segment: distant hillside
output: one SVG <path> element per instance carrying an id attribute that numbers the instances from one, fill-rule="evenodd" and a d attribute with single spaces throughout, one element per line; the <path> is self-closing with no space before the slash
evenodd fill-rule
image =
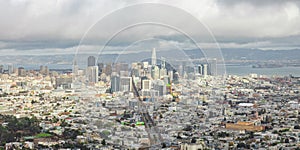
<path id="1" fill-rule="evenodd" d="M 252 60 L 259 60 L 257 61 L 266 60 L 300 60 L 300 49 L 290 50 L 270 50 L 248 49 L 221 49 L 225 60 L 239 60 L 243 59 Z M 74 58 L 74 54 L 66 54 L 64 55 L 36 55 L 32 56 L 28 55 L 18 55 L 0 56 L 0 64 L 14 64 L 17 66 L 28 65 L 37 65 L 60 64 L 71 65 Z M 107 62 L 111 63 L 115 62 L 125 62 L 140 61 L 151 57 L 151 51 L 146 52 L 145 52 L 123 54 L 119 56 L 118 54 L 107 54 L 99 56 L 98 62 L 108 63 Z M 180 59 L 186 59 L 187 57 L 192 58 L 204 58 L 204 56 L 200 50 L 194 50 L 187 50 L 181 51 L 177 50 L 161 51 L 157 50 L 157 57 L 159 60 L 160 56 L 168 56 L 169 58 Z M 80 54 L 77 61 L 78 65 L 82 66 L 86 66 L 87 61 L 87 57 L 92 54 Z M 93 55 L 97 57 L 99 55 Z"/>
<path id="2" fill-rule="evenodd" d="M 221 49 L 223 56 L 225 60 L 238 60 L 242 59 L 253 60 L 299 60 L 300 58 L 300 49 L 290 50 L 269 50 L 249 49 L 231 49 L 223 48 L 225 49 Z M 199 57 L 204 57 L 204 55 L 198 50 L 185 50 L 186 54 L 188 54 L 192 58 L 196 56 Z"/>
<path id="3" fill-rule="evenodd" d="M 225 60 L 239 59 L 244 58 L 250 60 L 299 60 L 300 58 L 300 49 L 290 50 L 268 50 L 250 49 L 222 49 L 223 56 Z"/>

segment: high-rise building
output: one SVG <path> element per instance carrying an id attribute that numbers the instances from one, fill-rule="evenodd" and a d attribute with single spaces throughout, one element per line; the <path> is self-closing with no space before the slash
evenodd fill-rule
<path id="1" fill-rule="evenodd" d="M 89 56 L 88 59 L 88 67 L 91 66 L 96 66 L 96 60 L 94 56 Z"/>
<path id="2" fill-rule="evenodd" d="M 157 80 L 155 79 L 159 79 L 160 75 L 159 77 L 160 73 L 159 75 L 160 71 L 158 67 L 159 66 L 154 65 L 156 66 L 152 66 L 151 75 L 152 79 Z"/>
<path id="3" fill-rule="evenodd" d="M 198 67 L 198 73 L 201 75 L 203 75 L 203 68 L 201 63 Z"/>
<path id="4" fill-rule="evenodd" d="M 166 76 L 163 76 L 163 80 L 165 86 L 166 85 L 170 83 L 170 79 L 168 75 L 164 75 Z"/>
<path id="5" fill-rule="evenodd" d="M 77 62 L 78 61 L 74 60 L 73 65 L 73 76 L 75 80 L 75 76 L 79 75 L 78 74 L 79 66 L 78 68 Z"/>
<path id="6" fill-rule="evenodd" d="M 161 57 L 161 68 L 166 68 L 166 62 L 164 57 Z"/>
<path id="7" fill-rule="evenodd" d="M 164 77 L 166 74 L 167 76 L 167 72 L 166 68 L 161 68 L 159 72 L 160 79 Z"/>
<path id="8" fill-rule="evenodd" d="M 217 59 L 215 58 L 210 60 L 209 61 L 210 66 L 209 64 L 210 68 L 209 66 L 210 75 L 217 75 Z"/>
<path id="9" fill-rule="evenodd" d="M 155 81 L 153 86 L 154 90 L 158 91 L 159 96 L 161 96 L 165 95 L 167 91 L 166 92 L 166 87 L 163 80 L 156 80 L 156 83 Z"/>
<path id="10" fill-rule="evenodd" d="M 98 82 L 98 67 L 96 66 L 90 66 L 87 68 L 87 72 L 86 73 L 88 81 L 94 83 Z"/>
<path id="11" fill-rule="evenodd" d="M 118 75 L 114 75 L 112 76 L 111 77 L 111 92 L 115 92 L 120 91 L 120 77 Z"/>
<path id="12" fill-rule="evenodd" d="M 173 80 L 173 75 L 174 77 L 173 72 L 174 71 L 170 70 L 168 72 L 168 76 L 171 83 Z"/>
<path id="13" fill-rule="evenodd" d="M 14 69 L 13 65 L 9 64 L 11 65 L 8 65 L 8 74 L 10 74 L 14 73 Z"/>
<path id="14" fill-rule="evenodd" d="M 105 73 L 107 75 L 111 75 L 112 73 L 112 67 L 111 63 L 107 63 L 106 65 L 103 73 Z"/>
<path id="15" fill-rule="evenodd" d="M 204 76 L 210 75 L 209 66 L 208 64 L 201 64 L 200 66 L 202 67 L 199 67 L 199 73 Z"/>
<path id="16" fill-rule="evenodd" d="M 156 65 L 156 60 L 157 62 L 156 57 L 156 52 L 155 48 L 153 48 L 152 53 L 151 61 L 151 65 L 154 66 Z"/>
<path id="17" fill-rule="evenodd" d="M 179 79 L 180 76 L 178 72 L 175 72 L 173 76 L 173 78 L 172 82 L 174 83 L 178 83 Z"/>
<path id="18" fill-rule="evenodd" d="M 104 63 L 98 63 L 98 70 L 99 74 L 102 74 L 103 72 L 104 67 Z"/>
<path id="19" fill-rule="evenodd" d="M 0 73 L 1 75 L 4 71 L 4 66 L 2 65 L 0 65 Z"/>
<path id="20" fill-rule="evenodd" d="M 24 67 L 19 67 L 18 70 L 18 76 L 25 76 L 26 75 L 26 71 L 25 71 Z"/>
<path id="21" fill-rule="evenodd" d="M 41 64 L 40 69 L 40 73 L 43 75 L 49 75 L 49 70 L 47 66 L 42 66 Z"/>
<path id="22" fill-rule="evenodd" d="M 132 91 L 132 78 L 130 77 L 120 77 L 120 91 L 126 92 L 131 91 Z"/>

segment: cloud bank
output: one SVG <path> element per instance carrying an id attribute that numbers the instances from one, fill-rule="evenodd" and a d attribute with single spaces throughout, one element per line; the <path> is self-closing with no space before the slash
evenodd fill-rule
<path id="1" fill-rule="evenodd" d="M 129 0 L 116 0 L 112 1 L 108 0 L 89 0 L 85 1 L 79 0 L 62 0 L 50 1 L 28 0 L 2 0 L 0 3 L 0 51 L 1 55 L 8 54 L 10 51 L 16 54 L 25 54 L 29 51 L 35 54 L 52 53 L 70 53 L 74 52 L 81 38 L 89 28 L 103 17 L 111 12 L 124 7 L 140 3 L 159 3 L 171 5 L 184 10 L 192 15 L 208 27 L 222 48 L 250 48 L 273 49 L 288 49 L 299 48 L 300 32 L 300 1 L 279 1 L 267 0 L 262 2 L 258 0 L 227 1 L 209 0 L 186 0 L 188 1 L 175 0 L 171 3 L 167 0 L 152 1 L 142 0 L 135 1 Z M 173 47 L 177 45 L 187 48 L 193 48 L 188 41 L 184 39 L 177 34 L 165 31 L 160 34 L 152 34 L 153 38 L 162 39 L 157 41 L 156 46 L 162 46 L 166 49 Z M 115 52 L 125 47 L 133 41 L 139 39 L 139 35 L 149 34 L 152 30 L 145 28 L 136 31 L 136 35 L 125 35 L 117 40 L 114 46 L 110 47 L 111 51 Z M 99 45 L 86 45 L 87 49 L 98 48 L 101 43 L 101 39 L 93 39 L 99 41 Z M 210 46 L 213 41 L 206 41 L 204 36 L 202 45 Z M 119 24 L 117 19 L 106 29 L 113 28 L 114 24 Z M 142 9 L 132 10 L 138 13 L 146 13 Z M 138 49 L 144 46 L 140 43 L 141 47 L 135 46 Z M 187 26 L 190 22 L 184 22 Z M 164 10 L 158 10 L 163 13 Z M 126 13 L 125 15 L 119 17 L 126 17 Z M 180 19 L 177 22 L 182 23 Z M 103 33 L 95 33 L 100 35 Z"/>

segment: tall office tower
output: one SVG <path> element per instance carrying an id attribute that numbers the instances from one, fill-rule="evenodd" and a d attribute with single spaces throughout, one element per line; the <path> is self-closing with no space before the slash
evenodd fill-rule
<path id="1" fill-rule="evenodd" d="M 120 91 L 120 77 L 116 74 L 114 75 L 112 75 L 111 78 L 111 92 L 115 92 Z"/>
<path id="2" fill-rule="evenodd" d="M 24 67 L 19 67 L 18 70 L 18 76 L 25 76 L 26 75 L 26 71 L 25 71 Z"/>
<path id="3" fill-rule="evenodd" d="M 209 68 L 208 64 L 201 64 L 199 67 L 199 73 L 204 76 L 210 75 L 209 74 Z"/>
<path id="4" fill-rule="evenodd" d="M 163 80 L 165 86 L 166 85 L 170 83 L 170 79 L 168 75 L 164 75 L 166 76 L 163 76 Z"/>
<path id="5" fill-rule="evenodd" d="M 132 78 L 130 77 L 120 77 L 120 91 L 127 92 L 132 91 Z"/>
<path id="6" fill-rule="evenodd" d="M 107 75 L 111 75 L 112 73 L 112 65 L 109 63 L 106 64 L 103 74 L 104 73 Z"/>
<path id="7" fill-rule="evenodd" d="M 217 75 L 217 59 L 215 58 L 210 60 L 209 61 L 210 66 L 209 69 L 209 74 L 212 75 Z"/>
<path id="8" fill-rule="evenodd" d="M 151 65 L 154 66 L 156 65 L 156 52 L 155 48 L 153 48 L 152 53 L 151 61 Z"/>
<path id="9" fill-rule="evenodd" d="M 104 63 L 98 63 L 98 70 L 99 74 L 102 74 L 103 72 L 104 67 Z"/>
<path id="10" fill-rule="evenodd" d="M 91 66 L 96 66 L 96 60 L 94 56 L 89 56 L 88 59 L 88 67 Z"/>
<path id="11" fill-rule="evenodd" d="M 14 69 L 13 65 L 9 64 L 11 65 L 8 65 L 8 74 L 10 74 L 14 73 Z"/>
<path id="12" fill-rule="evenodd" d="M 167 91 L 166 88 L 166 87 L 163 80 L 157 80 L 155 81 L 154 81 L 153 85 L 153 89 L 157 91 L 158 91 L 159 96 L 161 96 L 165 95 Z"/>
<path id="13" fill-rule="evenodd" d="M 41 64 L 40 69 L 40 73 L 43 75 L 48 75 L 49 74 L 49 70 L 47 66 L 42 66 Z"/>
<path id="14" fill-rule="evenodd" d="M 45 75 L 49 75 L 49 70 L 48 66 L 45 66 Z"/>
<path id="15" fill-rule="evenodd" d="M 73 65 L 73 75 L 74 77 L 78 75 L 78 72 L 79 68 L 78 67 L 77 62 L 78 61 L 74 60 Z"/>
<path id="16" fill-rule="evenodd" d="M 165 58 L 163 57 L 161 57 L 161 67 L 159 72 L 161 73 L 159 73 L 160 75 L 159 74 L 160 78 L 163 78 L 163 76 L 167 75 L 167 72 Z"/>
<path id="17" fill-rule="evenodd" d="M 166 68 L 161 68 L 159 72 L 159 76 L 161 76 L 158 78 L 163 78 L 166 74 L 167 76 L 167 72 Z"/>
<path id="18" fill-rule="evenodd" d="M 198 67 L 198 73 L 201 75 L 203 75 L 203 68 L 201 63 Z"/>
<path id="19" fill-rule="evenodd" d="M 166 68 L 166 62 L 164 57 L 161 57 L 161 68 Z"/>
<path id="20" fill-rule="evenodd" d="M 96 66 L 90 66 L 87 68 L 87 72 L 86 75 L 87 73 L 87 78 L 89 82 L 95 83 L 98 82 L 98 67 Z"/>
<path id="21" fill-rule="evenodd" d="M 0 73 L 1 75 L 4 71 L 4 66 L 2 65 L 0 65 Z"/>
<path id="22" fill-rule="evenodd" d="M 178 72 L 175 72 L 173 76 L 173 81 L 171 82 L 175 83 L 178 83 L 179 79 L 180 76 Z"/>
<path id="23" fill-rule="evenodd" d="M 168 71 L 168 76 L 171 83 L 173 80 L 173 71 L 171 70 Z"/>
<path id="24" fill-rule="evenodd" d="M 159 72 L 160 74 L 159 70 L 160 71 L 158 67 L 159 66 L 152 66 L 151 75 L 152 79 L 154 80 L 159 79 Z"/>

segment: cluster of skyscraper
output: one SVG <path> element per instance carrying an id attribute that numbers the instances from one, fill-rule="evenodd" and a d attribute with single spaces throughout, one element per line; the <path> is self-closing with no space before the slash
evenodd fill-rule
<path id="1" fill-rule="evenodd" d="M 4 68 L 4 65 L 0 65 L 0 74 L 7 74 L 12 75 L 10 74 L 15 74 L 21 77 L 24 77 L 28 75 L 28 71 L 24 69 L 26 68 L 22 67 L 15 67 L 11 64 L 9 64 L 8 66 L 7 64 L 7 69 Z M 39 74 L 40 73 L 42 75 L 49 75 L 50 71 L 49 73 L 49 70 L 47 66 L 42 66 L 44 65 L 40 66 Z M 37 71 L 39 70 L 34 70 Z"/>
<path id="2" fill-rule="evenodd" d="M 19 76 L 20 73 L 19 72 L 21 68 L 25 69 L 23 67 L 15 68 L 14 67 L 12 64 L 9 64 L 7 67 L 7 69 L 4 68 L 4 65 L 0 65 L 0 73 L 3 74 L 10 74 L 8 75 L 15 73 L 17 73 Z"/>
<path id="3" fill-rule="evenodd" d="M 87 66 L 86 70 L 79 70 L 77 65 L 75 61 L 73 71 L 74 75 L 79 77 L 86 76 L 82 81 L 89 83 L 96 83 L 99 81 L 103 81 L 111 84 L 110 92 L 129 92 L 133 90 L 132 83 L 133 81 L 137 87 L 140 92 L 141 90 L 141 96 L 148 97 L 153 97 L 153 95 L 164 95 L 170 92 L 170 84 L 178 82 L 178 78 L 187 74 L 199 74 L 203 76 L 212 75 L 216 74 L 216 60 L 212 61 L 215 63 L 207 63 L 199 64 L 197 67 L 184 65 L 184 63 L 179 64 L 177 71 L 168 64 L 167 68 L 165 58 L 157 59 L 155 47 L 152 51 L 151 61 L 147 60 L 140 62 L 134 62 L 130 65 L 127 63 L 105 63 L 96 63 L 96 58 L 93 56 L 89 56 L 87 59 Z"/>
<path id="4" fill-rule="evenodd" d="M 131 65 L 130 73 L 133 77 L 129 77 L 129 73 L 124 70 L 120 70 L 112 73 L 111 78 L 111 92 L 127 92 L 132 91 L 132 81 L 133 79 L 137 87 L 141 92 L 141 96 L 145 97 L 145 98 L 154 96 L 163 95 L 167 93 L 167 85 L 169 85 L 174 79 L 173 70 L 167 70 L 166 66 L 166 62 L 163 57 L 162 59 L 161 57 L 160 64 L 161 65 L 157 65 L 156 51 L 154 48 L 152 51 L 151 63 L 150 65 L 148 61 L 140 62 L 133 62 Z M 178 78 L 178 74 L 177 77 L 175 74 L 175 78 Z M 128 71 L 128 68 L 124 68 L 122 69 L 127 69 Z"/>

